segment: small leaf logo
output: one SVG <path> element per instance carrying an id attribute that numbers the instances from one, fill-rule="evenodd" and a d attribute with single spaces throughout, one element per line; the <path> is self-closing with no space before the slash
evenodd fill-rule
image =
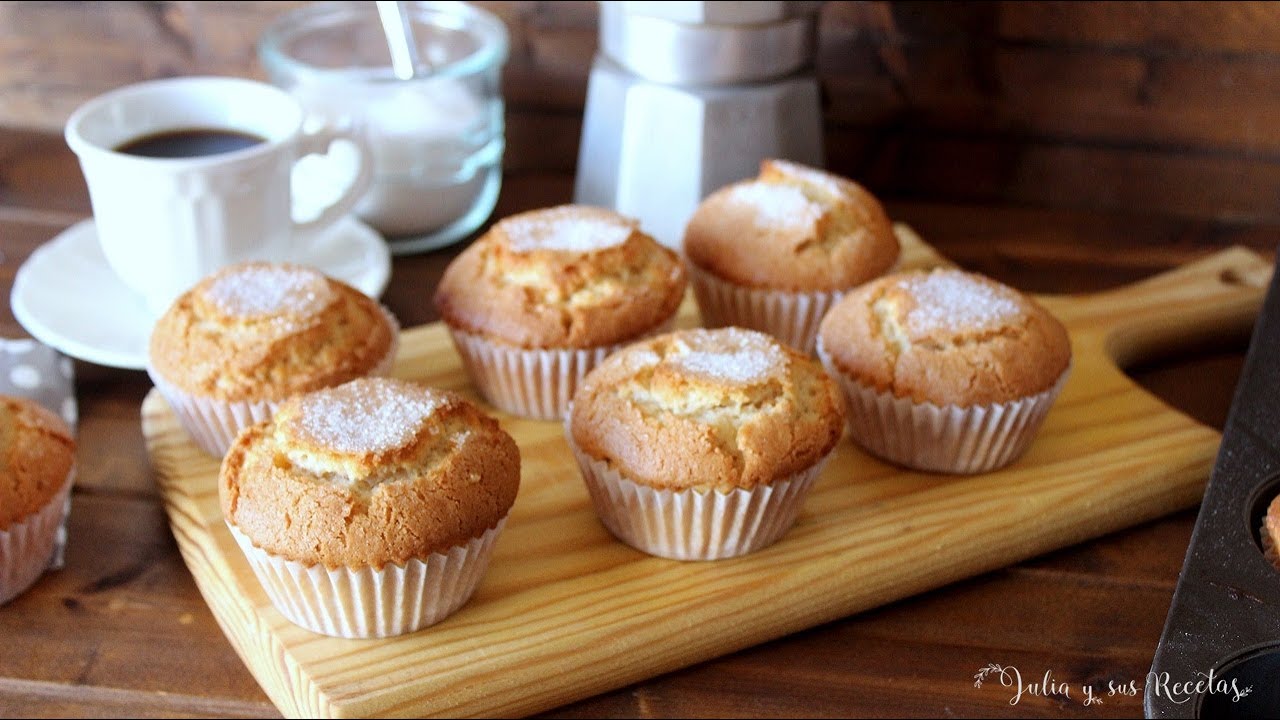
<path id="1" fill-rule="evenodd" d="M 989 663 L 987 666 L 979 670 L 974 676 L 975 680 L 974 687 L 981 688 L 984 680 L 991 674 L 994 673 L 1001 676 L 1005 671 L 1004 667 L 995 663 Z"/>

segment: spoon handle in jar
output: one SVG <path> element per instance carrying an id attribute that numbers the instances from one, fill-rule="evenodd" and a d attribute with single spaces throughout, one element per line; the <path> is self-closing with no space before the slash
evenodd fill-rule
<path id="1" fill-rule="evenodd" d="M 377 0 L 376 5 L 389 48 L 394 74 L 401 80 L 414 78 L 420 64 L 417 45 L 405 3 L 395 0 Z"/>

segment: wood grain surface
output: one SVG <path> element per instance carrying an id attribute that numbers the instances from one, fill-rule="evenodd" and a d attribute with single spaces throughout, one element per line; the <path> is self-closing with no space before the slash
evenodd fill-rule
<path id="1" fill-rule="evenodd" d="M 431 628 L 396 639 L 354 641 L 322 637 L 292 625 L 272 607 L 223 523 L 216 491 L 217 460 L 196 450 L 155 391 L 143 402 L 143 427 L 170 522 L 186 563 L 228 638 L 281 712 L 290 716 L 511 716 L 538 712 L 833 620 L 1191 506 L 1199 499 L 1216 451 L 1219 435 L 1144 392 L 1118 368 L 1173 345 L 1237 332 L 1251 323 L 1270 275 L 1269 262 L 1245 250 L 1231 250 L 1136 285 L 1094 295 L 1047 297 L 1043 301 L 1070 328 L 1074 357 L 1072 376 L 1028 455 L 1002 471 L 968 478 L 907 472 L 874 460 L 845 440 L 824 472 L 794 529 L 775 546 L 742 558 L 710 563 L 682 563 L 645 556 L 614 540 L 597 522 L 558 423 L 518 419 L 493 411 L 522 447 L 522 490 L 481 587 L 462 611 Z M 476 396 L 443 327 L 439 323 L 405 330 L 394 374 Z M 941 259 L 903 227 L 906 267 L 938 265 Z M 692 303 L 686 301 L 679 324 L 696 325 Z"/>
<path id="2" fill-rule="evenodd" d="M 895 716 L 1134 717 L 1142 714 L 1141 698 L 1119 696 L 1083 707 L 1078 687 L 1141 680 L 1149 668 L 1196 515 L 1194 508 L 723 656 L 546 711 L 544 717 L 828 717 Z M 280 714 L 226 638 L 187 568 L 168 524 L 140 428 L 139 410 L 151 386 L 144 374 L 76 362 L 80 470 L 70 518 L 67 563 L 0 611 L 0 717 L 268 717 Z M 1045 293 L 1093 293 L 1128 284 L 1238 244 L 1273 258 L 1280 226 L 1264 218 L 1196 218 L 1134 208 L 1120 211 L 889 196 L 890 216 L 909 222 L 949 259 L 1023 289 Z M 0 128 L 0 283 L 6 297 L 16 271 L 35 248 L 90 213 L 87 193 L 74 158 L 59 135 Z M 1241 329 L 1211 338 L 1190 339 L 1124 370 L 1144 387 L 1209 428 L 1222 428 L 1249 335 Z M 425 298 L 462 245 L 396 260 L 384 302 L 410 327 L 438 320 Z M 547 155 L 545 165 L 507 171 L 495 218 L 567 201 L 572 193 L 571 161 Z M 972 674 L 990 661 L 1015 665 L 1029 673 L 1050 670 L 1077 689 L 1074 695 L 1027 696 L 1013 706 L 1005 688 L 972 686 Z M 0 328 L 7 337 L 27 336 L 5 303 L 0 309 Z M 531 133 L 524 116 L 516 116 L 509 132 Z M 1152 193 L 1179 181 L 1155 177 Z"/>
<path id="3" fill-rule="evenodd" d="M 1137 208 L 1184 217 L 1280 218 L 1279 125 L 1272 120 L 1280 110 L 1280 4 L 1264 2 L 861 2 L 837 0 L 822 4 L 815 71 L 823 90 L 829 164 L 894 197 L 1127 211 Z M 59 132 L 74 107 L 102 92 L 136 81 L 188 74 L 220 74 L 267 79 L 253 46 L 267 25 L 302 2 L 16 2 L 0 3 L 0 123 Z M 505 21 L 511 37 L 511 53 L 502 73 L 508 129 L 506 166 L 520 171 L 552 168 L 572 173 L 597 34 L 596 2 L 476 1 Z"/>
<path id="4" fill-rule="evenodd" d="M 1261 2 L 946 2 L 825 2 L 817 68 L 824 91 L 827 166 L 864 183 L 943 254 L 963 266 L 1037 293 L 1094 293 L 1120 287 L 1240 244 L 1273 259 L 1280 237 L 1280 125 L 1272 121 L 1280 104 L 1280 4 Z M 543 712 L 543 717 L 1139 717 L 1142 698 L 1119 695 L 1085 707 L 1079 690 L 1145 679 L 1198 511 L 1192 508 Z M 67 565 L 0 610 L 0 717 L 271 717 L 280 714 L 226 638 L 194 581 L 169 527 L 138 418 L 151 385 L 144 374 L 75 362 L 81 468 L 70 518 Z M 19 2 L 0 3 L 0 289 L 7 298 L 14 274 L 34 249 L 91 212 L 77 163 L 61 138 L 62 121 L 80 101 L 133 80 L 207 72 L 262 77 L 251 43 L 267 22 L 297 2 Z M 514 44 L 504 72 L 507 136 L 503 187 L 493 219 L 570 200 L 590 58 L 595 49 L 595 2 L 478 1 L 507 20 Z M 1221 333 L 1180 342 L 1123 369 L 1142 387 L 1208 428 L 1222 428 L 1249 337 L 1244 328 L 1223 328 Z M 384 301 L 409 328 L 438 320 L 427 298 L 460 245 L 396 260 Z M 1029 677 L 1048 671 L 1072 689 L 1010 702 L 1009 688 L 973 686 L 973 672 L 991 662 L 1017 666 Z M 9 337 L 28 336 L 0 302 L 0 332 Z"/>

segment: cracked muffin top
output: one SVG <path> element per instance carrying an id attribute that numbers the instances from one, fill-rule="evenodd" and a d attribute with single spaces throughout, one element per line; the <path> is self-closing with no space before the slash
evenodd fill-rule
<path id="1" fill-rule="evenodd" d="M 579 205 L 567 205 L 521 213 L 499 221 L 449 264 L 434 297 L 435 306 L 449 326 L 520 348 L 589 348 L 621 342 L 647 333 L 673 317 L 684 297 L 686 280 L 678 255 L 640 230 L 636 221 L 606 209 Z"/>
<path id="2" fill-rule="evenodd" d="M 611 355 L 587 376 L 574 397 L 568 429 L 576 446 L 588 456 L 605 461 L 629 480 L 666 490 L 698 489 L 725 492 L 738 488 L 748 489 L 793 475 L 818 463 L 836 444 L 843 433 L 843 403 L 838 387 L 817 362 L 764 333 L 737 328 L 695 329 L 672 332 L 631 345 Z"/>
<path id="3" fill-rule="evenodd" d="M 388 378 L 363 378 L 332 388 L 293 397 L 270 420 L 243 429 L 222 462 L 218 494 L 225 519 L 262 549 L 293 561 L 331 568 L 396 565 L 467 543 L 497 525 L 513 504 L 519 487 L 520 461 L 517 444 L 494 420 L 457 394 Z"/>
<path id="4" fill-rule="evenodd" d="M 895 273 L 868 283 L 851 292 L 829 311 L 819 328 L 819 345 L 838 369 L 864 385 L 918 402 L 963 406 L 1007 402 L 1048 390 L 1071 365 L 1070 341 L 1064 325 L 1030 297 L 987 277 L 955 269 Z"/>
<path id="5" fill-rule="evenodd" d="M 280 400 L 293 394 L 337 385 L 372 372 L 394 349 L 398 327 L 383 306 L 355 288 L 307 266 L 286 263 L 250 262 L 231 265 L 208 276 L 175 300 L 155 324 L 149 342 L 149 367 L 165 380 L 192 395 L 230 401 L 250 399 Z"/>
<path id="6" fill-rule="evenodd" d="M 75 463 L 75 442 L 65 422 L 55 414 L 30 399 L 11 396 L 0 396 L 0 532 L 45 507 L 65 484 Z"/>
<path id="7" fill-rule="evenodd" d="M 684 240 L 684 254 L 695 267 L 730 282 L 754 288 L 795 292 L 847 290 L 888 271 L 898 259 L 901 248 L 882 205 L 872 194 L 851 180 L 789 161 L 765 159 L 757 178 L 734 183 L 712 193 L 700 204 L 687 225 Z"/>

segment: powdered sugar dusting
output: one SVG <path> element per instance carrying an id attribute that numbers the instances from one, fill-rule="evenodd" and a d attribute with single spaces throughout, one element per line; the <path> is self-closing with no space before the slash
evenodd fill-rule
<path id="1" fill-rule="evenodd" d="M 661 357 L 651 349 L 642 346 L 635 348 L 621 356 L 623 362 L 627 363 L 627 367 L 633 371 L 638 371 L 645 368 L 649 368 L 658 365 L 661 361 Z"/>
<path id="2" fill-rule="evenodd" d="M 961 271 L 943 270 L 921 275 L 914 275 L 899 281 L 899 286 L 916 296 L 918 304 L 907 316 L 907 331 L 914 336 L 927 335 L 938 332 L 982 331 L 998 328 L 1019 316 L 1023 312 L 1017 293 L 1011 289 L 997 284 L 981 282 L 974 277 Z"/>
<path id="3" fill-rule="evenodd" d="M 715 331 L 698 331 L 684 336 L 677 345 L 678 352 L 668 357 L 668 362 L 687 372 L 717 380 L 738 384 L 746 384 L 763 381 L 772 375 L 782 372 L 785 368 L 785 356 L 777 346 L 758 333 L 753 333 L 734 328 Z"/>
<path id="4" fill-rule="evenodd" d="M 252 264 L 227 271 L 214 278 L 205 291 L 206 298 L 223 314 L 231 317 L 248 318 L 285 314 L 301 317 L 309 317 L 318 313 L 332 301 L 333 293 L 324 275 L 308 268 L 290 265 Z"/>
<path id="5" fill-rule="evenodd" d="M 805 195 L 797 186 L 758 182 L 748 182 L 736 185 L 729 191 L 730 201 L 751 207 L 755 214 L 755 223 L 758 227 L 769 228 L 783 228 L 812 223 L 820 217 L 822 209 Z"/>
<path id="6" fill-rule="evenodd" d="M 412 441 L 435 411 L 444 403 L 444 397 L 407 384 L 382 378 L 367 378 L 350 382 L 338 387 L 313 393 L 302 398 L 300 412 L 286 429 L 289 434 L 340 453 L 353 454 L 378 454 L 402 447 Z"/>
<path id="7" fill-rule="evenodd" d="M 833 176 L 826 172 L 796 163 L 782 160 L 773 160 L 772 164 L 779 170 L 798 181 L 815 187 L 832 195 L 840 195 L 845 191 Z"/>
<path id="8" fill-rule="evenodd" d="M 633 226 L 620 218 L 579 208 L 566 207 L 518 216 L 505 220 L 502 225 L 512 250 L 523 253 L 541 249 L 554 251 L 589 252 L 615 247 L 624 243 L 633 232 Z"/>

